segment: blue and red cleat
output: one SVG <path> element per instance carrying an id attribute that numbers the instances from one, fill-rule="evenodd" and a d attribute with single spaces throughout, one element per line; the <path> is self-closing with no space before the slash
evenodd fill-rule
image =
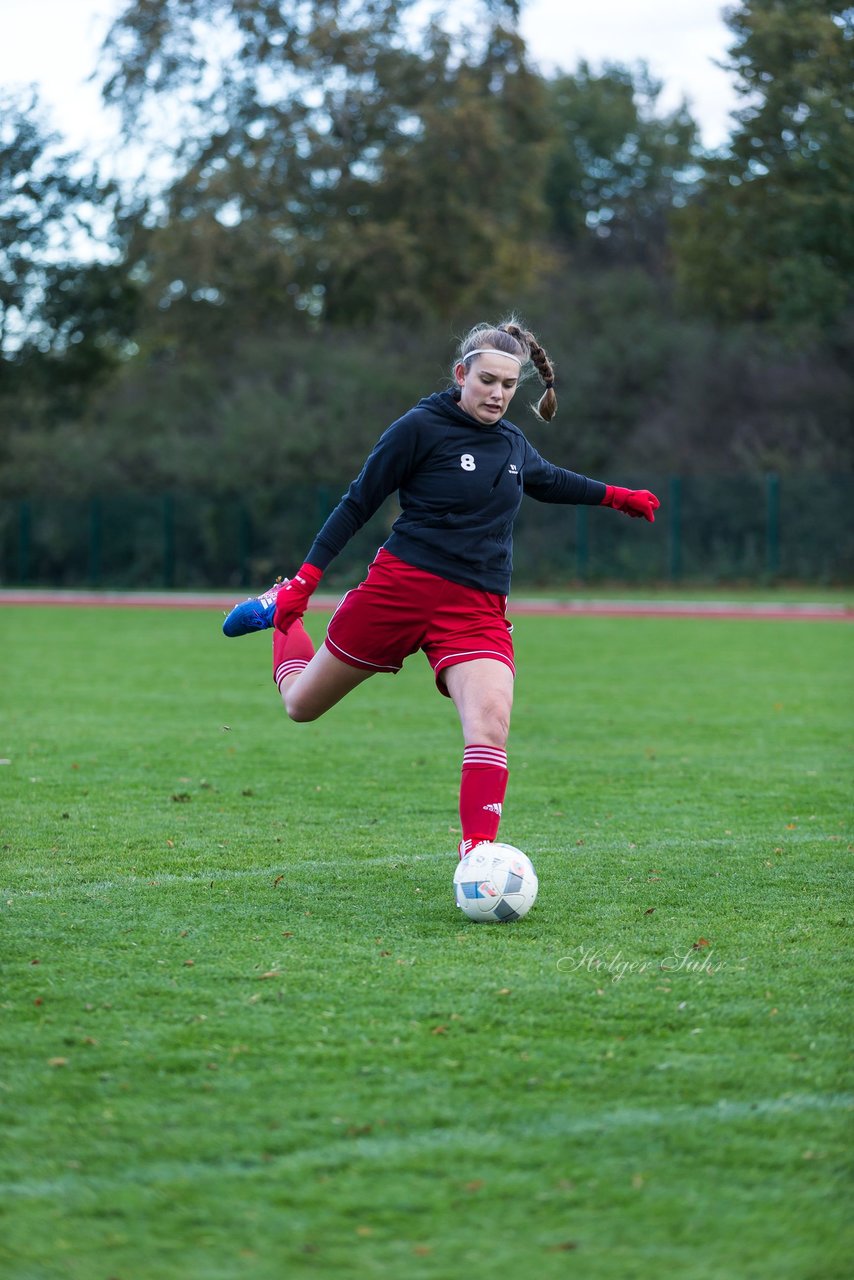
<path id="1" fill-rule="evenodd" d="M 267 629 L 273 626 L 277 595 L 287 580 L 279 578 L 269 590 L 256 597 L 251 597 L 236 605 L 228 614 L 223 623 L 222 630 L 226 636 L 232 638 Z"/>

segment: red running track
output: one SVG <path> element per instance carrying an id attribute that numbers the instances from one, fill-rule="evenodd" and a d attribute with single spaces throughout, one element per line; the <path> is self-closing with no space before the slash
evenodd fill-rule
<path id="1" fill-rule="evenodd" d="M 514 615 L 530 614 L 608 617 L 640 617 L 741 619 L 787 621 L 823 621 L 854 622 L 854 608 L 844 604 L 751 602 L 704 600 L 630 600 L 584 599 L 567 601 L 512 597 L 509 610 Z M 137 592 L 0 589 L 0 605 L 17 606 L 39 605 L 46 606 L 207 609 L 227 612 L 237 600 L 234 593 L 143 591 Z M 340 596 L 318 595 L 313 598 L 312 606 L 322 608 L 334 608 Z"/>

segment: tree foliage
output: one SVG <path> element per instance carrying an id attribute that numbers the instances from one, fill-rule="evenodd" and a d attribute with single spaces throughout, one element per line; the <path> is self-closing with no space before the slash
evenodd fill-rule
<path id="1" fill-rule="evenodd" d="M 854 268 L 854 9 L 828 0 L 747 0 L 727 12 L 727 21 L 735 39 L 729 55 L 745 105 L 736 115 L 736 128 L 727 154 L 709 165 L 701 196 L 679 218 L 677 244 L 679 276 L 687 297 L 727 321 L 746 319 L 775 322 L 781 329 L 826 329 L 838 325 L 851 306 Z"/>
<path id="2" fill-rule="evenodd" d="M 529 248 L 542 223 L 542 155 L 546 128 L 543 83 L 528 67 L 519 35 L 492 23 L 462 57 L 448 34 L 435 23 L 428 26 L 416 48 L 402 42 L 402 22 L 411 4 L 388 0 L 362 5 L 318 3 L 300 7 L 255 2 L 234 9 L 215 0 L 196 0 L 181 6 L 163 2 L 129 8 L 112 31 L 107 47 L 120 65 L 107 84 L 108 97 L 131 109 L 127 128 L 134 129 L 151 94 L 191 92 L 193 127 L 178 155 L 186 164 L 170 188 L 154 233 L 137 239 L 138 258 L 164 309 L 177 303 L 241 307 L 249 294 L 259 323 L 288 310 L 341 323 L 442 314 L 481 289 L 486 260 L 509 286 L 529 280 L 537 257 Z M 212 68 L 196 26 L 214 26 L 226 7 L 233 16 L 229 56 Z"/>
<path id="3" fill-rule="evenodd" d="M 168 155 L 168 180 L 145 187 L 123 206 L 59 146 L 27 99 L 7 110 L 0 132 L 0 327 L 18 327 L 0 362 L 1 493 L 194 490 L 275 495 L 285 474 L 337 486 L 355 468 L 382 427 L 426 391 L 441 384 L 455 334 L 477 320 L 519 310 L 550 351 L 558 370 L 560 415 L 547 429 L 526 422 L 545 452 L 591 473 L 629 479 L 648 470 L 850 469 L 851 375 L 842 360 L 852 277 L 850 11 L 804 0 L 749 0 L 728 14 L 745 102 L 727 155 L 704 156 L 688 109 L 661 110 L 659 86 L 644 67 L 588 66 L 545 77 L 532 68 L 517 28 L 515 0 L 481 0 L 469 30 L 448 26 L 438 0 L 126 0 L 107 39 L 105 97 L 124 112 L 126 139 L 139 145 L 156 134 Z M 82 260 L 74 251 L 74 228 L 89 223 L 96 207 L 111 213 L 109 261 Z M 780 335 L 795 327 L 800 341 L 796 358 Z M 524 387 L 514 409 L 526 420 Z"/>
<path id="4" fill-rule="evenodd" d="M 52 131 L 34 91 L 27 89 L 0 93 L 0 422 L 0 472 L 15 472 L 40 485 L 42 474 L 57 467 L 51 435 L 58 423 L 84 417 L 98 389 L 104 386 L 123 359 L 136 321 L 137 295 L 124 263 L 92 260 L 92 249 L 97 237 L 116 244 L 118 237 L 113 217 L 115 191 L 85 167 L 79 156 L 64 149 L 58 135 Z"/>
<path id="5" fill-rule="evenodd" d="M 74 235 L 83 238 L 91 226 L 93 206 L 105 197 L 94 176 L 80 171 L 79 157 L 62 149 L 60 137 L 51 130 L 34 89 L 0 91 L 0 354 L 10 357 L 41 318 L 41 306 L 47 289 L 46 274 L 51 264 L 74 256 Z"/>
<path id="6" fill-rule="evenodd" d="M 598 74 L 583 60 L 574 73 L 557 75 L 547 85 L 552 116 L 545 190 L 553 235 L 565 246 L 576 251 L 588 245 L 608 249 L 608 257 L 652 262 L 666 251 L 669 215 L 674 208 L 684 206 L 697 182 L 700 151 L 697 127 L 684 104 L 672 112 L 661 113 L 657 107 L 662 85 L 653 79 L 644 65 L 634 68 L 607 64 Z"/>

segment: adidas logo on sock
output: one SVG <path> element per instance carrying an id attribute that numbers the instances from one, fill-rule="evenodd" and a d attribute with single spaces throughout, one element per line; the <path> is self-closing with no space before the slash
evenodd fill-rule
<path id="1" fill-rule="evenodd" d="M 502 813 L 502 805 L 499 801 L 498 803 L 490 803 L 482 806 L 483 811 L 497 814 L 500 817 Z"/>

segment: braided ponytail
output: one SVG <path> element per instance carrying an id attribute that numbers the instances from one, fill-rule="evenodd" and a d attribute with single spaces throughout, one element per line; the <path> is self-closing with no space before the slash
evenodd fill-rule
<path id="1" fill-rule="evenodd" d="M 497 325 L 480 324 L 471 329 L 461 342 L 457 360 L 466 363 L 475 354 L 487 347 L 509 354 L 526 364 L 528 360 L 532 362 L 540 379 L 546 388 L 537 405 L 531 406 L 536 415 L 544 421 L 553 419 L 557 410 L 557 400 L 555 392 L 555 372 L 548 355 L 531 332 L 521 326 L 517 317 L 513 316 Z"/>
<path id="2" fill-rule="evenodd" d="M 548 356 L 532 332 L 522 329 L 515 319 L 504 323 L 498 327 L 513 337 L 526 348 L 539 377 L 546 389 L 536 406 L 532 406 L 537 416 L 545 421 L 550 421 L 555 417 L 557 410 L 557 400 L 555 390 L 555 371 Z"/>

